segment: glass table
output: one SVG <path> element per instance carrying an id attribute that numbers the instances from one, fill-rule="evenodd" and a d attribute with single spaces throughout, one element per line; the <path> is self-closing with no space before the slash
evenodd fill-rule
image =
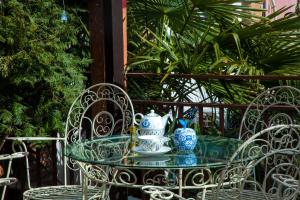
<path id="1" fill-rule="evenodd" d="M 152 155 L 143 155 L 131 151 L 131 136 L 119 136 L 105 137 L 91 140 L 87 140 L 80 143 L 70 144 L 66 146 L 66 156 L 77 161 L 91 164 L 95 166 L 101 167 L 101 173 L 105 173 L 103 183 L 116 186 L 138 188 L 147 185 L 153 185 L 162 186 L 168 189 L 178 189 L 181 197 L 183 189 L 189 189 L 213 187 L 216 183 L 220 173 L 230 158 L 233 154 L 243 142 L 237 139 L 229 138 L 218 136 L 200 135 L 198 139 L 196 147 L 193 151 L 185 152 L 176 150 L 171 139 L 168 145 L 172 150 L 164 154 Z"/>

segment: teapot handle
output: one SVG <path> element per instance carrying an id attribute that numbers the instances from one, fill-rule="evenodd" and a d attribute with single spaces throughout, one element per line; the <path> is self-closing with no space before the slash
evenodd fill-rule
<path id="1" fill-rule="evenodd" d="M 137 123 L 135 119 L 137 118 L 135 117 L 139 117 L 144 118 L 144 115 L 140 113 L 136 113 L 134 116 L 134 124 L 138 125 L 139 127 L 140 123 Z"/>

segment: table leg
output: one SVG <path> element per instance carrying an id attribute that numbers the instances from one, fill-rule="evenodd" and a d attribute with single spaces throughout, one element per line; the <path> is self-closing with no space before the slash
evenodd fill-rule
<path id="1" fill-rule="evenodd" d="M 109 199 L 109 196 L 111 185 L 105 184 L 104 183 L 101 187 L 102 194 L 100 199 L 102 200 L 106 200 Z"/>
<path id="2" fill-rule="evenodd" d="M 181 198 L 182 196 L 182 180 L 183 182 L 182 177 L 183 169 L 179 169 L 178 177 L 179 185 L 179 193 L 178 193 Z"/>
<path id="3" fill-rule="evenodd" d="M 109 194 L 111 186 L 110 184 L 102 183 L 101 189 L 102 193 L 101 198 L 99 199 L 103 200 L 102 199 L 104 200 L 109 199 Z M 110 167 L 106 167 L 105 169 L 105 173 L 107 174 L 108 177 L 109 172 L 111 169 Z"/>
<path id="4" fill-rule="evenodd" d="M 87 200 L 87 190 L 88 188 L 87 189 L 88 181 L 86 177 L 85 177 L 83 173 L 82 174 L 82 200 Z"/>

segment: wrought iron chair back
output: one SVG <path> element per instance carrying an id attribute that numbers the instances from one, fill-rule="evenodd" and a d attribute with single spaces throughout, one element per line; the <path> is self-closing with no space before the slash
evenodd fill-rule
<path id="1" fill-rule="evenodd" d="M 84 90 L 75 100 L 69 109 L 65 131 L 65 145 L 72 143 L 79 143 L 88 138 L 92 138 L 110 136 L 114 134 L 128 134 L 130 131 L 130 127 L 134 125 L 134 109 L 130 98 L 126 92 L 123 89 L 116 85 L 108 83 L 99 83 Z M 65 161 L 70 169 L 77 170 L 79 165 L 69 158 L 69 162 Z M 120 154 L 125 150 L 120 150 Z M 85 151 L 80 153 L 86 153 Z"/>
<path id="2" fill-rule="evenodd" d="M 247 139 L 239 149 L 235 153 L 230 160 L 225 171 L 220 178 L 220 183 L 218 187 L 217 198 L 232 199 L 245 198 L 246 195 L 253 198 L 270 199 L 277 199 L 288 200 L 297 199 L 300 188 L 300 171 L 299 167 L 300 155 L 300 125 L 276 125 L 263 130 Z M 252 174 L 254 170 L 260 174 L 261 180 L 254 180 Z"/>
<path id="3" fill-rule="evenodd" d="M 225 200 L 232 199 L 260 199 L 271 200 L 275 199 L 288 200 L 293 200 L 297 199 L 300 189 L 300 131 L 300 125 L 290 124 L 292 125 L 282 125 L 284 124 L 270 127 L 259 132 L 249 138 L 238 148 L 229 161 L 226 167 L 217 179 L 219 180 L 218 187 L 209 189 L 204 196 L 203 191 L 198 194 L 196 199 L 221 199 Z M 143 192 L 150 194 L 150 200 L 180 199 L 181 200 L 186 199 L 168 190 L 158 186 L 147 186 L 143 187 Z M 253 179 L 253 173 L 255 169 L 262 179 L 258 180 Z"/>
<path id="4" fill-rule="evenodd" d="M 246 139 L 259 132 L 271 126 L 279 124 L 293 124 L 300 123 L 300 91 L 296 88 L 289 86 L 279 86 L 268 89 L 260 94 L 250 103 L 245 112 L 242 119 L 239 132 L 239 138 Z"/>
<path id="5" fill-rule="evenodd" d="M 129 97 L 125 91 L 117 85 L 106 83 L 99 83 L 84 90 L 75 100 L 69 110 L 65 127 L 65 133 L 63 136 L 53 137 L 12 137 L 8 138 L 27 152 L 27 147 L 25 142 L 40 141 L 56 141 L 62 144 L 62 150 L 65 151 L 66 144 L 80 143 L 89 138 L 91 139 L 99 137 L 109 136 L 116 133 L 121 134 L 129 133 L 129 127 L 134 124 L 134 112 L 132 103 Z M 38 188 L 31 188 L 30 181 L 28 183 L 29 190 L 24 193 L 24 199 L 43 199 L 43 197 L 54 199 L 64 198 L 63 194 L 67 195 L 65 198 L 79 198 L 75 196 L 80 192 L 88 193 L 88 190 L 92 190 L 91 195 L 87 195 L 90 200 L 104 195 L 101 190 L 97 185 L 106 182 L 107 178 L 107 172 L 102 168 L 75 161 L 66 157 L 66 152 L 64 152 L 62 156 L 63 160 L 64 176 L 64 185 L 60 186 L 53 186 Z M 74 171 L 78 171 L 80 175 L 80 180 L 86 187 L 84 188 L 78 186 L 80 185 L 68 185 L 68 178 L 69 172 L 67 169 Z M 26 164 L 27 168 L 28 180 L 30 179 L 28 158 L 26 158 Z M 88 187 L 91 183 L 92 181 L 94 186 Z M 86 198 L 86 194 L 83 194 L 84 198 Z M 61 197 L 57 194 L 62 194 Z M 84 176 L 81 175 L 83 171 Z"/>
<path id="6" fill-rule="evenodd" d="M 105 83 L 99 83 L 88 88 L 81 93 L 74 101 L 69 111 L 66 126 L 65 135 L 67 143 L 79 142 L 88 137 L 98 137 L 109 136 L 116 133 L 123 134 L 129 133 L 129 127 L 133 125 L 134 113 L 133 106 L 129 96 L 127 94 L 123 89 L 113 84 Z"/>
<path id="7" fill-rule="evenodd" d="M 220 183 L 216 188 L 212 187 L 210 191 L 204 191 L 198 194 L 198 199 L 241 199 L 241 194 L 251 181 L 254 189 L 259 188 L 263 199 L 268 199 L 273 187 L 271 183 L 281 183 L 281 189 L 286 189 L 286 193 L 295 189 L 290 188 L 297 188 L 299 192 L 299 154 L 300 150 L 299 145 L 299 128 L 300 114 L 300 90 L 289 86 L 277 86 L 269 89 L 260 94 L 250 103 L 245 112 L 240 127 L 239 134 L 239 138 L 245 140 L 244 144 L 238 149 L 229 162 L 227 168 L 223 172 L 221 176 L 216 178 Z M 185 199 L 173 193 L 160 187 L 152 186 L 146 187 L 142 190 L 151 195 L 151 199 L 170 199 L 174 198 L 181 199 Z M 260 177 L 265 177 L 261 182 L 256 182 L 256 178 L 254 172 L 258 172 L 259 169 L 262 174 Z M 293 192 L 292 198 L 296 197 L 296 192 Z M 261 152 L 260 159 L 255 157 Z M 255 195 L 251 191 L 249 195 Z M 287 166 L 292 170 L 287 170 Z M 231 191 L 228 195 L 226 191 Z M 286 184 L 292 182 L 293 184 Z"/>

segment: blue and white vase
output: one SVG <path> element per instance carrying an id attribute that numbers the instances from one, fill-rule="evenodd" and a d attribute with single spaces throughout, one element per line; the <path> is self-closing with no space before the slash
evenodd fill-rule
<path id="1" fill-rule="evenodd" d="M 187 151 L 187 150 L 191 151 L 195 148 L 197 141 L 196 133 L 193 129 L 189 128 L 186 128 L 186 122 L 182 120 L 179 120 L 183 127 L 184 128 L 177 128 L 175 131 L 175 135 L 174 140 L 175 146 L 178 150 Z"/>

